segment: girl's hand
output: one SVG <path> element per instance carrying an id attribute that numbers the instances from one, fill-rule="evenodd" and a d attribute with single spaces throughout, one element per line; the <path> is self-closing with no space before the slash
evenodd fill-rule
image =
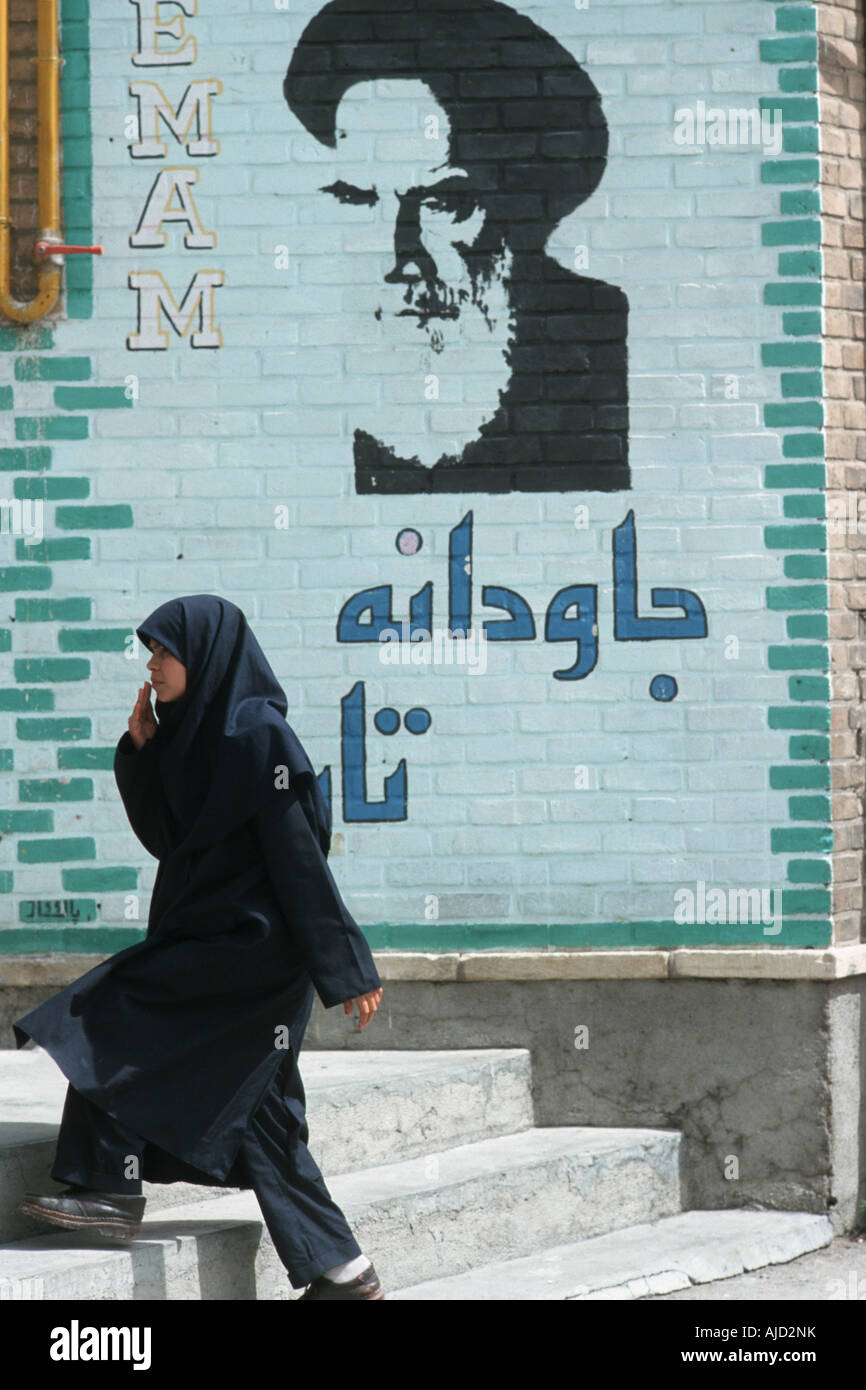
<path id="1" fill-rule="evenodd" d="M 150 703 L 151 687 L 150 682 L 146 682 L 139 690 L 137 702 L 128 721 L 129 733 L 138 752 L 156 732 L 158 725 Z"/>
<path id="2" fill-rule="evenodd" d="M 354 999 L 345 1001 L 343 1006 L 345 1014 L 352 1014 L 354 1002 L 358 1004 L 359 1012 L 359 1031 L 363 1029 L 370 1020 L 377 1009 L 383 993 L 382 987 Z"/>

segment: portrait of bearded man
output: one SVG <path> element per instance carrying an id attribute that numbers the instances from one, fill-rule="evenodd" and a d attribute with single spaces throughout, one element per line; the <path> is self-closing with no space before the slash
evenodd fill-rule
<path id="1" fill-rule="evenodd" d="M 319 202 L 307 221 L 339 235 L 347 360 L 345 408 L 354 439 L 355 491 L 359 494 L 623 490 L 631 487 L 628 457 L 627 298 L 621 288 L 565 268 L 545 251 L 552 230 L 597 188 L 606 167 L 608 131 L 597 89 L 571 54 L 531 20 L 495 0 L 403 0 L 396 4 L 332 0 L 308 23 L 296 45 L 282 88 L 290 109 L 315 142 L 302 156 L 300 177 Z M 361 343 L 351 333 L 360 317 L 367 320 Z"/>

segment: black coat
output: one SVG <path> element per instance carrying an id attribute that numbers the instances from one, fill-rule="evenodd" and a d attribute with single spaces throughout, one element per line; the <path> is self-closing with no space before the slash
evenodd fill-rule
<path id="1" fill-rule="evenodd" d="M 50 1054 L 76 1090 L 150 1142 L 143 1156 L 142 1177 L 149 1181 L 187 1181 L 244 1186 L 234 1162 L 250 1118 L 274 1082 L 289 1045 L 297 1054 L 316 990 L 326 1009 L 378 988 L 381 983 L 368 943 L 344 904 L 327 862 L 330 833 L 322 825 L 314 778 L 302 779 L 213 843 L 172 845 L 160 767 L 160 742 L 154 737 L 137 752 L 128 731 L 117 742 L 115 777 L 132 828 L 143 845 L 159 860 L 145 940 L 115 954 L 12 1025 L 19 1049 L 30 1037 Z"/>

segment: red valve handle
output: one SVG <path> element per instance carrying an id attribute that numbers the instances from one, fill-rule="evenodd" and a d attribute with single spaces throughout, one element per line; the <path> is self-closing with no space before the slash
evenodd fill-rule
<path id="1" fill-rule="evenodd" d="M 43 258 L 53 255 L 88 254 L 103 255 L 104 247 L 100 245 L 82 246 L 77 246 L 41 240 L 35 244 L 34 252 L 37 258 Z"/>

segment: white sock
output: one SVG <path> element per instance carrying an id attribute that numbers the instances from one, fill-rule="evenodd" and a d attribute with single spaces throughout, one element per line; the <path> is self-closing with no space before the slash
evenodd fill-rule
<path id="1" fill-rule="evenodd" d="M 368 1258 L 362 1254 L 347 1262 L 324 1271 L 325 1276 L 334 1282 L 341 1283 L 346 1282 L 357 1276 L 362 1270 L 366 1269 L 370 1262 Z"/>

